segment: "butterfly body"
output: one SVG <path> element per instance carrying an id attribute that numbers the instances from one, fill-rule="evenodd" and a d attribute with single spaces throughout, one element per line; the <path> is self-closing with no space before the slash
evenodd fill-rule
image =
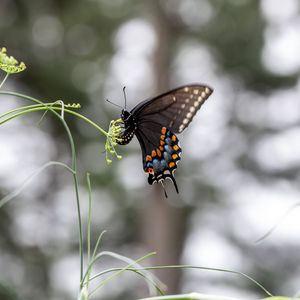
<path id="1" fill-rule="evenodd" d="M 125 145 L 129 143 L 132 139 L 134 135 L 137 128 L 137 124 L 134 117 L 131 113 L 124 109 L 122 111 L 121 118 L 124 123 L 124 125 L 125 127 L 123 132 L 119 139 L 118 144 L 123 145 Z"/>
<path id="2" fill-rule="evenodd" d="M 180 87 L 153 98 L 144 101 L 140 103 L 134 108 L 130 112 L 125 109 L 122 110 L 121 117 L 123 121 L 124 129 L 117 142 L 122 145 L 128 144 L 132 139 L 135 134 L 140 144 L 142 151 L 144 172 L 148 174 L 148 180 L 149 184 L 161 182 L 168 178 L 173 182 L 177 192 L 178 190 L 174 175 L 177 165 L 180 160 L 181 150 L 178 139 L 175 133 L 181 133 L 189 124 L 201 106 L 214 90 L 205 85 L 195 84 Z"/>

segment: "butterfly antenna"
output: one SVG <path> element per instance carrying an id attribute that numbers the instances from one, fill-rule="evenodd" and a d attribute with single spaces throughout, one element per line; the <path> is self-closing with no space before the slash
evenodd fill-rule
<path id="1" fill-rule="evenodd" d="M 167 195 L 165 187 L 162 181 L 161 180 L 161 184 L 164 191 L 165 197 L 168 198 L 168 195 Z"/>
<path id="2" fill-rule="evenodd" d="M 124 98 L 125 102 L 125 109 L 126 111 L 127 103 L 126 90 L 126 86 L 124 86 L 123 89 Z"/>
<path id="3" fill-rule="evenodd" d="M 107 102 L 113 105 L 121 108 L 122 110 L 123 108 L 123 107 L 110 101 L 111 100 L 106 99 Z"/>

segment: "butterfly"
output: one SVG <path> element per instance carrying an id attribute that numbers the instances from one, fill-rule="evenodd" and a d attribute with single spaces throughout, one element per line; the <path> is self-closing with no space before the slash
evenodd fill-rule
<path id="1" fill-rule="evenodd" d="M 161 183 L 164 189 L 163 183 L 165 179 L 170 179 L 173 183 L 177 193 L 179 193 L 177 184 L 174 175 L 177 165 L 181 158 L 181 149 L 178 138 L 175 134 L 180 133 L 186 129 L 199 109 L 212 93 L 213 89 L 206 85 L 198 84 L 192 84 L 179 87 L 152 98 L 142 101 L 130 111 L 126 110 L 126 96 L 124 90 L 125 100 L 125 108 L 122 109 L 121 118 L 123 122 L 123 129 L 118 139 L 117 143 L 121 145 L 126 145 L 131 141 L 134 135 L 137 137 L 142 151 L 143 168 L 148 177 L 148 183 L 152 185 L 154 183 Z M 167 195 L 164 188 L 166 198 Z"/>

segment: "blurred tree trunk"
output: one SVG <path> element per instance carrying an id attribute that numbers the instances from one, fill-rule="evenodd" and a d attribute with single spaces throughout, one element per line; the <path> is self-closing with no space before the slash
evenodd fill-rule
<path id="1" fill-rule="evenodd" d="M 183 228 L 185 223 L 184 212 L 181 208 L 176 207 L 172 204 L 172 195 L 178 197 L 177 193 L 173 193 L 173 188 L 171 184 L 167 184 L 167 188 L 169 197 L 168 200 L 165 198 L 161 185 L 155 184 L 152 189 L 150 196 L 145 202 L 144 207 L 142 225 L 142 239 L 147 248 L 157 252 L 154 261 L 154 265 L 172 265 L 179 264 L 183 242 L 184 232 Z M 157 0 L 150 2 L 154 28 L 155 28 L 157 39 L 157 47 L 153 57 L 153 65 L 156 90 L 152 94 L 160 93 L 167 90 L 170 84 L 169 75 L 171 40 L 170 42 L 171 33 L 170 35 L 171 27 L 166 17 L 161 5 L 161 1 Z M 167 285 L 169 294 L 179 292 L 180 273 L 176 270 L 160 270 L 155 274 Z"/>

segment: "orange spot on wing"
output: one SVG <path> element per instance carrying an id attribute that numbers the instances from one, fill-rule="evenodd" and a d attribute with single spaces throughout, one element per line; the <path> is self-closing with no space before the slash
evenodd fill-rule
<path id="1" fill-rule="evenodd" d="M 164 151 L 164 149 L 161 145 L 159 148 L 160 151 Z"/>
<path id="2" fill-rule="evenodd" d="M 175 167 L 175 163 L 174 162 L 170 162 L 169 165 L 170 169 L 171 168 Z"/>
<path id="3" fill-rule="evenodd" d="M 163 140 L 160 140 L 160 144 L 162 147 L 165 143 Z"/>
<path id="4" fill-rule="evenodd" d="M 179 146 L 178 145 L 174 145 L 173 148 L 175 151 L 179 150 Z"/>
<path id="5" fill-rule="evenodd" d="M 152 157 L 156 157 L 156 155 L 157 155 L 155 150 L 152 150 L 152 154 L 151 152 Z"/>
<path id="6" fill-rule="evenodd" d="M 153 168 L 149 167 L 144 170 L 146 173 L 154 173 L 154 172 Z"/>
<path id="7" fill-rule="evenodd" d="M 166 127 L 163 127 L 161 131 L 161 132 L 164 136 L 166 133 Z"/>
<path id="8" fill-rule="evenodd" d="M 177 154 L 173 154 L 172 157 L 173 159 L 177 159 L 178 157 L 178 155 Z"/>
<path id="9" fill-rule="evenodd" d="M 147 155 L 146 158 L 146 162 L 151 161 L 152 161 L 152 157 L 149 155 Z"/>
<path id="10" fill-rule="evenodd" d="M 173 135 L 171 139 L 172 139 L 172 140 L 174 143 L 177 139 L 175 135 Z"/>
<path id="11" fill-rule="evenodd" d="M 161 156 L 161 152 L 158 148 L 156 151 L 157 151 L 157 154 L 160 158 Z"/>
<path id="12" fill-rule="evenodd" d="M 165 135 L 161 135 L 161 140 L 164 141 L 165 137 Z"/>

